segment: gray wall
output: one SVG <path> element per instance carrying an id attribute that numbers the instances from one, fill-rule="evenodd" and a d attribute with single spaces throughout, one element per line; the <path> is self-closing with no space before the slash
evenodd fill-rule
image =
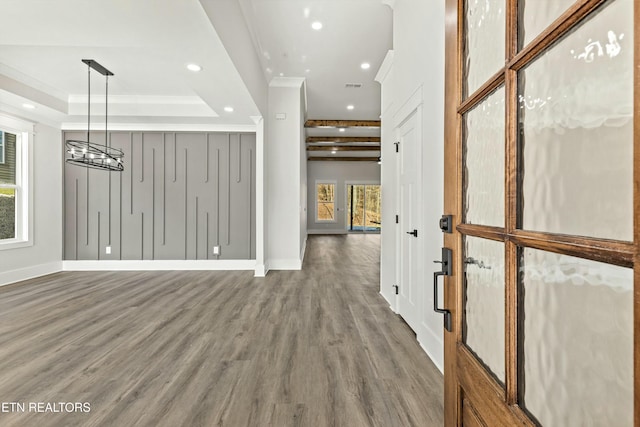
<path id="1" fill-rule="evenodd" d="M 308 176 L 307 180 L 308 186 L 308 198 L 307 217 L 308 230 L 312 233 L 346 233 L 347 222 L 346 187 L 347 183 L 358 183 L 379 184 L 381 168 L 376 162 L 335 162 L 309 161 L 307 167 Z M 336 181 L 335 201 L 336 211 L 336 223 L 316 222 L 315 214 L 316 192 L 316 181 Z M 387 197 L 387 193 L 383 190 L 382 198 Z"/>
<path id="2" fill-rule="evenodd" d="M 125 169 L 122 173 L 88 169 L 65 163 L 65 221 L 64 256 L 66 260 L 142 260 L 255 259 L 255 134 L 132 132 L 112 132 L 111 146 L 123 149 Z M 86 140 L 86 132 L 65 132 L 64 139 Z M 91 142 L 104 142 L 104 133 L 92 133 Z M 213 255 L 213 245 L 220 245 L 220 255 Z M 111 254 L 106 254 L 106 246 L 111 246 Z"/>

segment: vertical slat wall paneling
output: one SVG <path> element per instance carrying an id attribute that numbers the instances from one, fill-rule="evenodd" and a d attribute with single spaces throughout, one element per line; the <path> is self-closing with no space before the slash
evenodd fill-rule
<path id="1" fill-rule="evenodd" d="M 122 219 L 122 238 L 120 250 L 121 259 L 126 260 L 142 260 L 141 219 L 141 212 L 139 208 L 140 203 L 137 199 L 140 195 L 138 185 L 140 178 L 140 165 L 142 158 L 139 150 L 141 146 L 139 137 L 140 133 L 130 132 L 132 133 L 114 134 L 113 139 L 119 138 L 128 139 L 128 143 L 125 146 L 124 158 L 125 168 L 123 173 L 123 177 L 125 184 L 123 190 L 123 198 L 126 202 L 126 208 L 123 212 Z M 126 165 L 133 165 L 127 169 Z"/>
<path id="2" fill-rule="evenodd" d="M 249 222 L 255 223 L 252 206 L 254 204 L 250 199 L 256 195 L 252 193 L 253 186 L 250 182 L 255 175 L 252 171 L 251 150 L 255 149 L 255 135 L 232 135 L 230 156 L 231 160 L 231 174 L 233 178 L 230 183 L 229 201 L 228 212 L 233 212 L 229 218 L 229 226 L 228 245 L 223 247 L 229 256 L 239 259 L 249 258 L 254 244 L 245 245 L 244 243 L 255 241 L 255 235 Z"/>
<path id="3" fill-rule="evenodd" d="M 65 164 L 65 240 L 64 255 L 67 260 L 233 259 L 255 259 L 255 134 L 205 133 L 114 132 L 110 134 L 112 146 L 124 150 L 125 171 L 121 173 L 92 170 Z M 64 139 L 86 139 L 85 132 L 65 132 Z M 95 141 L 104 140 L 104 134 L 97 132 L 91 138 Z M 220 245 L 220 255 L 213 255 L 213 245 Z M 111 254 L 106 254 L 106 246 L 111 246 Z"/>
<path id="4" fill-rule="evenodd" d="M 253 243 L 256 237 L 256 202 L 255 204 L 256 196 L 256 181 L 254 172 L 256 167 L 255 160 L 255 136 L 244 135 L 243 139 L 251 139 L 247 145 L 249 165 L 248 171 L 249 177 L 250 193 L 248 197 L 248 202 L 250 206 L 250 214 L 248 220 L 248 227 L 250 231 L 249 239 L 248 240 L 250 245 L 249 254 L 250 259 L 256 259 L 256 247 Z"/>

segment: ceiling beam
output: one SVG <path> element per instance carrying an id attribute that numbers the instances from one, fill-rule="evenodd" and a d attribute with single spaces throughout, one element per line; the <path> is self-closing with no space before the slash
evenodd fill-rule
<path id="1" fill-rule="evenodd" d="M 376 145 L 374 146 L 308 146 L 306 151 L 380 151 L 380 145 Z"/>
<path id="2" fill-rule="evenodd" d="M 380 158 L 376 157 L 343 157 L 335 156 L 333 157 L 308 157 L 308 161 L 349 161 L 370 162 L 378 162 Z"/>
<path id="3" fill-rule="evenodd" d="M 321 142 L 332 143 L 365 143 L 369 142 L 374 143 L 381 143 L 381 137 L 317 137 L 319 136 L 313 137 L 311 136 L 306 139 L 306 143 L 317 143 Z"/>
<path id="4" fill-rule="evenodd" d="M 362 120 L 307 120 L 305 124 L 305 128 L 349 128 L 353 127 L 358 128 L 380 128 L 382 122 L 378 121 Z"/>

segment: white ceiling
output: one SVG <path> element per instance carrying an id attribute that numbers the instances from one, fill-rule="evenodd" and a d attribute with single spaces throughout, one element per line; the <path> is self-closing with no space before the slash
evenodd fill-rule
<path id="1" fill-rule="evenodd" d="M 377 120 L 380 115 L 380 85 L 373 80 L 388 50 L 392 48 L 392 11 L 380 0 L 240 0 L 254 39 L 267 80 L 278 76 L 306 78 L 308 102 L 308 119 Z M 362 83 L 362 89 L 344 88 L 347 83 Z M 311 28 L 311 24 L 318 21 L 324 26 L 318 31 Z M 369 70 L 362 70 L 360 66 L 364 61 L 370 64 Z M 347 105 L 354 105 L 354 109 L 350 111 L 346 109 Z"/>
<path id="2" fill-rule="evenodd" d="M 40 118 L 45 122 L 84 123 L 87 86 L 87 69 L 80 59 L 94 59 L 116 74 L 109 81 L 109 120 L 115 123 L 252 124 L 250 117 L 260 114 L 199 0 L 1 0 L 0 8 L 3 23 L 0 27 L 0 108 L 14 114 Z M 264 71 L 265 84 L 278 75 L 307 78 L 308 119 L 378 119 L 380 114 L 380 88 L 373 78 L 392 42 L 391 10 L 379 0 L 239 0 Z M 96 103 L 92 113 L 101 114 L 104 90 L 104 76 L 92 73 L 92 101 Z M 204 68 L 199 74 L 187 71 L 186 64 L 194 62 Z M 323 22 L 323 29 L 317 32 L 309 26 L 315 20 Z M 345 83 L 362 83 L 362 89 L 345 89 Z M 35 105 L 37 109 L 27 113 L 22 105 L 27 102 Z M 360 70 L 361 62 L 370 62 L 370 70 Z M 224 106 L 233 106 L 234 113 L 224 112 Z M 348 104 L 355 105 L 353 112 L 346 109 Z"/>

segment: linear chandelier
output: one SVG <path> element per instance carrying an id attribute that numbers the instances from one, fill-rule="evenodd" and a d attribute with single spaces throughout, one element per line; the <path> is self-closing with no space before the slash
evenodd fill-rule
<path id="1" fill-rule="evenodd" d="M 120 172 L 124 170 L 123 160 L 124 154 L 122 150 L 111 147 L 110 140 L 108 133 L 108 78 L 114 74 L 95 61 L 90 59 L 83 59 L 82 62 L 88 65 L 87 135 L 86 141 L 76 140 L 68 140 L 65 142 L 67 155 L 66 162 L 72 164 L 89 168 Z M 91 100 L 91 88 L 90 84 L 91 76 L 91 69 L 96 71 L 105 76 L 105 144 L 99 144 L 90 141 L 90 122 Z"/>

